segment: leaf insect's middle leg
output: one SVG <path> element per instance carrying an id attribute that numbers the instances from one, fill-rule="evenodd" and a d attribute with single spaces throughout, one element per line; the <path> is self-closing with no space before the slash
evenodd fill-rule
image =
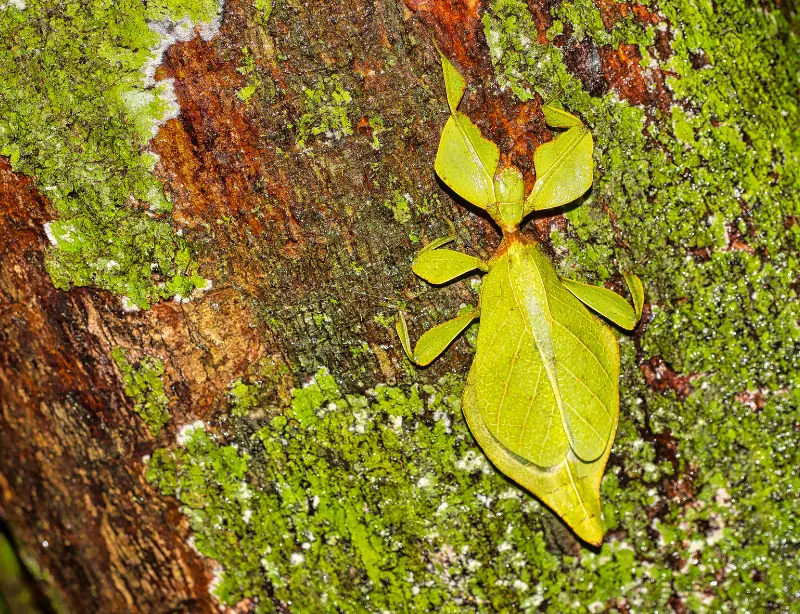
<path id="1" fill-rule="evenodd" d="M 452 250 L 439 249 L 456 238 L 452 235 L 434 240 L 422 249 L 413 262 L 412 269 L 415 274 L 432 284 L 444 284 L 473 271 L 488 271 L 489 264 L 476 257 Z M 436 326 L 422 335 L 412 350 L 404 313 L 400 311 L 396 324 L 396 328 L 405 352 L 411 361 L 420 366 L 427 365 L 440 355 L 472 321 L 479 317 L 479 308 L 475 307 L 453 319 Z"/>
<path id="2" fill-rule="evenodd" d="M 605 288 L 560 277 L 561 282 L 571 293 L 588 307 L 622 328 L 628 330 L 633 330 L 641 317 L 644 301 L 644 292 L 642 282 L 636 275 L 627 272 L 623 274 L 631 295 L 633 306 L 620 296 L 614 292 Z"/>
<path id="3" fill-rule="evenodd" d="M 456 239 L 451 235 L 433 241 L 423 248 L 412 263 L 412 271 L 417 275 L 430 283 L 438 285 L 444 284 L 472 271 L 479 270 L 484 272 L 488 270 L 488 264 L 476 257 L 452 250 L 438 248 Z"/>

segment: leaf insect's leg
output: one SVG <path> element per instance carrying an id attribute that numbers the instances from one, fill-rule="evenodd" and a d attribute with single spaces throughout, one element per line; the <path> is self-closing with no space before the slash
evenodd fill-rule
<path id="1" fill-rule="evenodd" d="M 420 254 L 433 250 L 437 249 L 457 239 L 454 233 L 453 234 L 433 240 L 422 248 L 419 253 Z"/>
<path id="2" fill-rule="evenodd" d="M 637 323 L 641 316 L 643 311 L 644 301 L 644 290 L 642 282 L 639 277 L 632 273 L 625 271 L 624 270 L 623 275 L 630 292 L 636 315 Z"/>
<path id="3" fill-rule="evenodd" d="M 489 265 L 476 257 L 452 250 L 439 248 L 455 239 L 453 235 L 434 240 L 423 248 L 412 263 L 412 271 L 421 278 L 433 284 L 444 284 L 474 270 L 487 271 Z"/>
<path id="4" fill-rule="evenodd" d="M 418 255 L 438 248 L 451 242 L 456 239 L 456 232 L 454 224 L 450 220 L 446 220 L 450 228 L 450 234 L 446 236 L 435 239 L 424 246 Z"/>
<path id="5" fill-rule="evenodd" d="M 644 294 L 642 282 L 637 276 L 630 273 L 623 273 L 624 277 L 628 286 L 633 302 L 633 307 L 623 298 L 614 292 L 605 288 L 584 283 L 569 279 L 561 278 L 561 282 L 573 295 L 590 308 L 622 328 L 628 330 L 632 330 L 640 320 L 644 302 Z"/>
<path id="6" fill-rule="evenodd" d="M 423 334 L 412 351 L 404 314 L 400 310 L 396 324 L 396 329 L 405 352 L 410 360 L 421 367 L 429 364 L 446 349 L 465 328 L 475 319 L 479 316 L 479 309 L 476 307 L 442 324 L 436 326 Z"/>
<path id="7" fill-rule="evenodd" d="M 548 102 L 542 106 L 542 110 L 545 115 L 545 118 L 548 125 L 559 128 L 569 128 L 582 125 L 582 123 L 580 119 L 559 107 L 552 105 Z"/>

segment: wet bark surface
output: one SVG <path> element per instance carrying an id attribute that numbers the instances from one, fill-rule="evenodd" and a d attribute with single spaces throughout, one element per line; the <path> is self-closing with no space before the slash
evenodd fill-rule
<path id="1" fill-rule="evenodd" d="M 134 357 L 156 356 L 165 362 L 172 419 L 160 441 L 174 437 L 177 425 L 211 416 L 231 383 L 263 359 L 286 367 L 278 388 L 285 391 L 323 364 L 352 392 L 397 379 L 402 370 L 401 351 L 392 330 L 375 319 L 405 303 L 419 331 L 476 299 L 464 282 L 430 293 L 410 274 L 409 263 L 420 244 L 448 233 L 451 220 L 465 251 L 485 258 L 500 239 L 489 221 L 445 190 L 433 174 L 433 158 L 447 111 L 436 45 L 459 66 L 470 85 L 463 107 L 508 160 L 522 169 L 529 188 L 533 180 L 532 151 L 549 137 L 536 99 L 524 104 L 496 86 L 481 23 L 482 2 L 425 0 L 285 3 L 265 27 L 255 26 L 252 3 L 230 0 L 225 5 L 221 32 L 209 42 L 198 38 L 171 46 L 156 78 L 173 80 L 182 114 L 162 127 L 150 146 L 161 158 L 155 170 L 174 202 L 173 221 L 196 246 L 203 274 L 215 288 L 189 303 L 164 302 L 137 313 L 123 312 L 118 297 L 91 289 L 55 290 L 42 264 L 48 241 L 42 224 L 56 216 L 30 178 L 14 174 L 5 159 L 0 160 L 0 512 L 19 545 L 50 573 L 68 608 L 79 612 L 209 612 L 217 608 L 208 590 L 212 569 L 189 545 L 189 526 L 174 501 L 158 496 L 144 480 L 142 459 L 158 445 L 124 394 L 120 371 L 109 354 L 122 346 Z M 566 33 L 553 42 L 564 48 L 567 65 L 592 94 L 614 89 L 621 98 L 643 105 L 668 106 L 668 92 L 643 80 L 636 48 L 598 49 L 588 39 L 579 44 Z M 311 134 L 306 151 L 296 145 L 296 127 L 309 106 L 304 92 L 334 75 L 353 97 L 348 109 L 353 134 L 345 138 Z M 246 104 L 235 95 L 247 80 L 239 70 L 244 45 L 253 54 L 264 89 Z M 459 340 L 449 355 L 421 377 L 432 380 L 449 371 L 465 372 L 471 356 L 465 340 Z M 657 386 L 689 386 L 661 364 L 642 366 Z M 550 26 L 547 3 L 530 3 L 541 34 Z M 537 220 L 528 231 L 546 239 L 559 216 Z M 632 9 L 626 4 L 608 3 L 605 20 Z M 407 202 L 407 218 L 392 209 L 392 198 Z M 353 350 L 365 342 L 372 351 L 356 359 Z"/>

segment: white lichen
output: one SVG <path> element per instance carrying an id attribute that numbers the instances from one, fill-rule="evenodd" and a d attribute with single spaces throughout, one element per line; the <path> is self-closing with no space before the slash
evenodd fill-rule
<path id="1" fill-rule="evenodd" d="M 6 10 L 12 8 L 22 11 L 26 9 L 27 7 L 25 0 L 10 0 L 4 3 L 0 3 L 0 10 Z"/>
<path id="2" fill-rule="evenodd" d="M 138 312 L 140 309 L 138 305 L 134 304 L 128 296 L 121 296 L 121 304 L 123 312 L 129 313 Z"/>
<path id="3" fill-rule="evenodd" d="M 528 588 L 529 590 L 529 585 L 523 581 L 519 579 L 515 579 L 512 585 L 516 590 L 523 592 L 527 592 Z"/>
<path id="4" fill-rule="evenodd" d="M 297 552 L 290 554 L 290 564 L 294 566 L 302 564 L 305 560 L 304 554 Z"/>
<path id="5" fill-rule="evenodd" d="M 191 438 L 193 431 L 200 429 L 205 430 L 206 426 L 204 422 L 198 419 L 197 421 L 183 425 L 179 428 L 176 439 L 179 446 L 185 446 Z"/>
<path id="6" fill-rule="evenodd" d="M 491 469 L 488 464 L 484 455 L 470 449 L 464 456 L 456 462 L 456 468 L 467 473 L 474 473 L 480 471 L 487 474 Z"/>
<path id="7" fill-rule="evenodd" d="M 50 243 L 54 246 L 58 247 L 58 242 L 55 236 L 52 231 L 51 222 L 46 222 L 44 225 L 44 231 Z"/>

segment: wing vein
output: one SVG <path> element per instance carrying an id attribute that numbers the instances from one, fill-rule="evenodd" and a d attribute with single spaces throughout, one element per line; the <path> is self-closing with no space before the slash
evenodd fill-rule
<path id="1" fill-rule="evenodd" d="M 588 347 L 584 341 L 568 328 L 560 322 L 555 319 L 553 321 L 566 331 L 579 342 L 594 359 L 605 375 L 609 381 L 613 383 L 613 379 L 595 353 Z"/>
<path id="2" fill-rule="evenodd" d="M 587 384 L 567 367 L 562 364 L 563 369 L 565 370 L 578 382 L 598 401 L 605 411 L 607 416 L 610 418 L 611 416 L 611 411 L 606 405 Z M 590 424 L 587 420 L 578 414 L 581 419 L 588 424 Z"/>
<path id="3" fill-rule="evenodd" d="M 544 367 L 540 366 L 537 376 L 537 380 L 534 389 L 533 396 L 527 410 L 520 430 L 519 445 L 521 448 L 530 414 L 535 402 L 538 391 L 539 384 L 541 380 L 541 374 Z M 545 431 L 549 433 L 549 428 Z"/>
<path id="4" fill-rule="evenodd" d="M 523 335 L 520 335 L 515 353 L 512 359 L 504 385 L 504 389 L 498 407 L 496 419 L 496 423 L 499 425 L 503 406 L 508 395 L 508 389 L 514 368 L 519 359 L 520 351 L 522 345 Z"/>

